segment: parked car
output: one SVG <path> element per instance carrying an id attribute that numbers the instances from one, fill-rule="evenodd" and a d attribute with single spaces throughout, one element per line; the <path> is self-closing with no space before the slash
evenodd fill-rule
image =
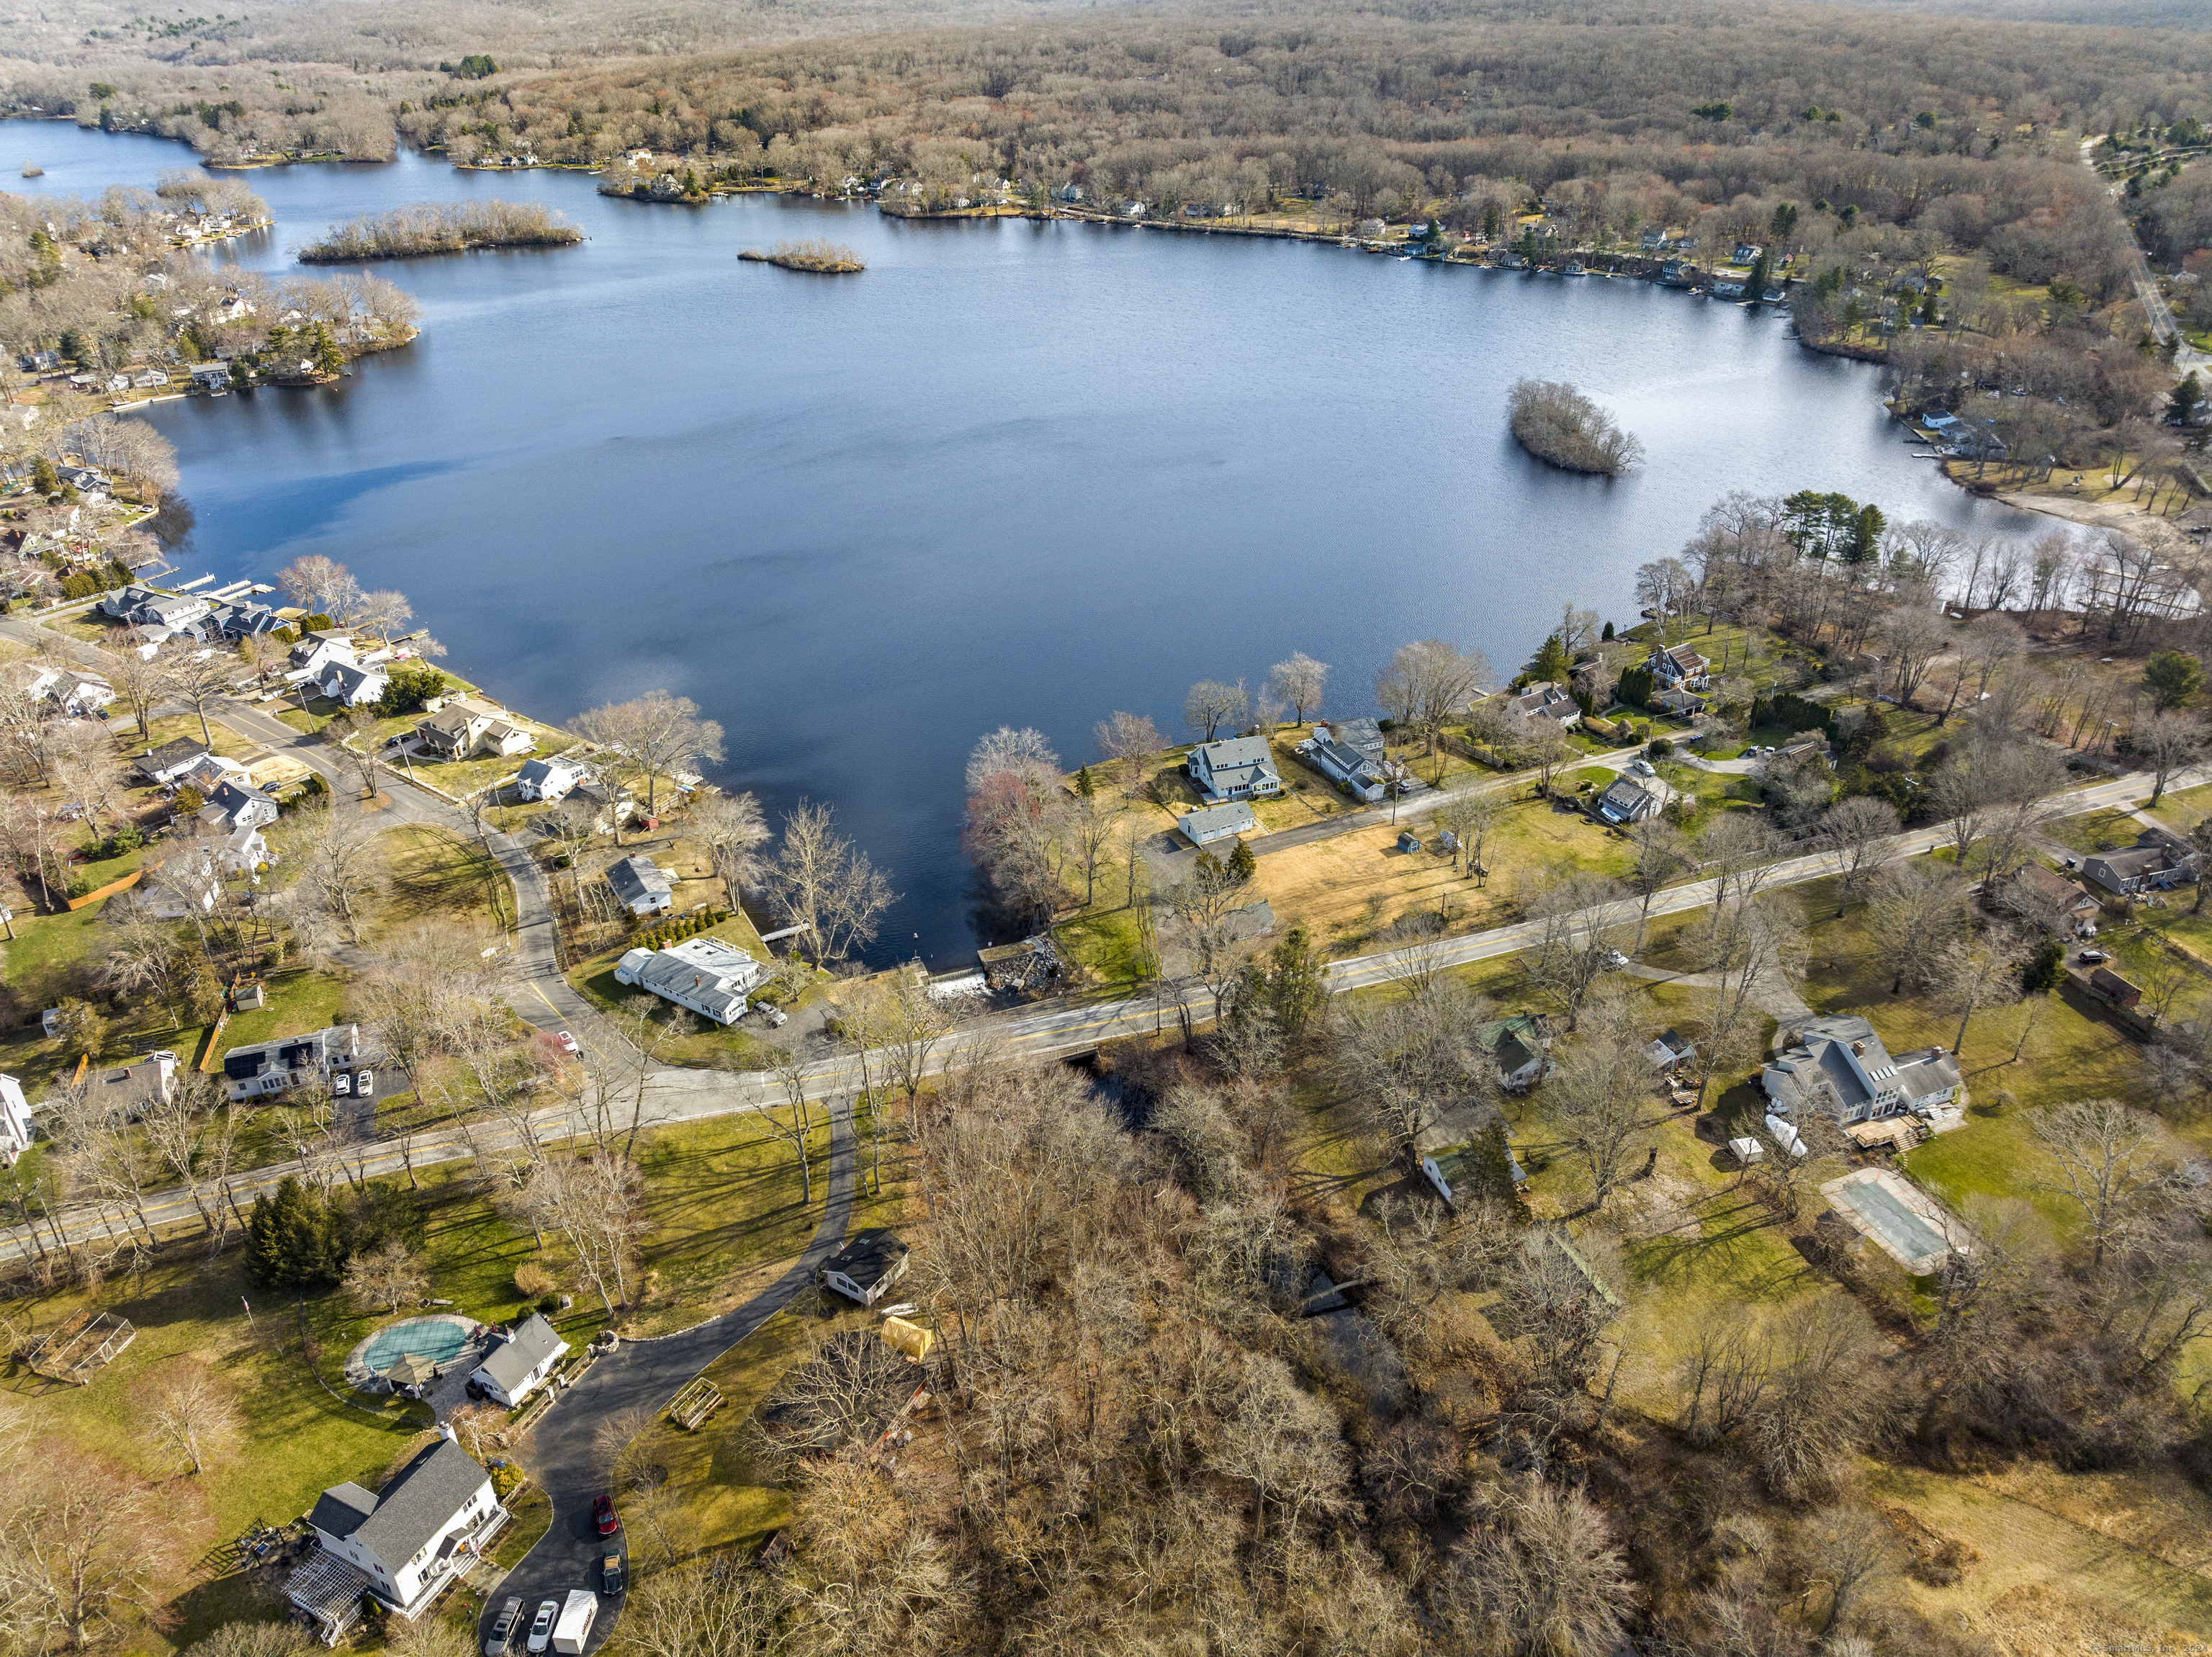
<path id="1" fill-rule="evenodd" d="M 2091 949 L 2081 951 L 2077 959 L 2083 965 L 2095 965 L 2108 961 L 2111 958 L 2106 953 L 2100 950 Z"/>
<path id="2" fill-rule="evenodd" d="M 356 1085 L 358 1096 L 364 1098 L 373 1098 L 374 1087 L 374 1071 L 370 1069 L 363 1069 L 356 1074 Z"/>
<path id="3" fill-rule="evenodd" d="M 534 1657 L 545 1651 L 550 1642 L 554 1623 L 560 1611 L 560 1601 L 549 1599 L 539 1605 L 533 1618 L 526 1644 L 526 1650 Z"/>
<path id="4" fill-rule="evenodd" d="M 349 1073 L 340 1072 L 332 1075 L 331 1088 L 334 1094 L 339 1096 L 350 1096 L 352 1093 L 352 1078 Z"/>
<path id="5" fill-rule="evenodd" d="M 1604 967 L 1609 971 L 1619 971 L 1630 965 L 1630 958 L 1617 949 L 1607 951 L 1604 958 Z"/>
<path id="6" fill-rule="evenodd" d="M 516 1630 L 522 1617 L 524 1602 L 520 1596 L 510 1596 L 504 1602 L 499 1614 L 483 1643 L 484 1657 L 501 1657 L 511 1647 Z"/>
<path id="7" fill-rule="evenodd" d="M 772 1027 L 781 1028 L 788 1020 L 788 1015 L 780 1008 L 773 1006 L 763 1006 L 759 1009 L 764 1020 Z"/>
<path id="8" fill-rule="evenodd" d="M 603 1494 L 594 1498 L 593 1513 L 598 1533 L 603 1537 L 615 1534 L 619 1528 L 619 1521 L 610 1495 Z"/>
<path id="9" fill-rule="evenodd" d="M 624 1569 L 623 1556 L 617 1552 L 606 1554 L 601 1561 L 602 1593 L 610 1595 L 618 1595 L 623 1592 L 624 1581 Z"/>
<path id="10" fill-rule="evenodd" d="M 564 1029 L 556 1033 L 556 1039 L 564 1051 L 570 1056 L 579 1056 L 580 1048 L 570 1032 Z"/>

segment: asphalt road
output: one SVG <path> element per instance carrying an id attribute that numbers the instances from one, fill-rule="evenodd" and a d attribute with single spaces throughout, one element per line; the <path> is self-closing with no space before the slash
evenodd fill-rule
<path id="1" fill-rule="evenodd" d="M 610 1489 L 592 1440 L 600 1421 L 641 1404 L 657 1409 L 711 1363 L 811 1285 L 815 1270 L 842 1244 L 854 1199 L 858 1157 L 849 1109 L 833 1102 L 831 1158 L 823 1217 L 804 1254 L 781 1277 L 741 1307 L 682 1333 L 626 1343 L 612 1355 L 600 1359 L 551 1409 L 534 1430 L 526 1465 L 553 1504 L 553 1518 L 546 1533 L 488 1599 L 478 1625 L 479 1642 L 487 1636 L 506 1597 L 517 1594 L 524 1599 L 523 1632 L 541 1600 L 562 1599 L 572 1587 L 599 1589 L 600 1559 L 618 1548 L 627 1563 L 632 1540 L 627 1523 L 612 1538 L 598 1535 L 592 1510 L 592 1498 Z M 622 1605 L 603 1598 L 587 1649 L 597 1650 L 617 1622 Z"/>

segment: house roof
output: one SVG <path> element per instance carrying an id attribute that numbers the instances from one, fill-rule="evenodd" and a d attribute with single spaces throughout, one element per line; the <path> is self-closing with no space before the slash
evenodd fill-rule
<path id="1" fill-rule="evenodd" d="M 1203 836 L 1218 836 L 1223 832 L 1241 833 L 1256 828 L 1256 819 L 1249 802 L 1237 801 L 1220 806 L 1193 810 L 1178 818 L 1178 827 L 1194 841 Z"/>
<path id="2" fill-rule="evenodd" d="M 333 660 L 324 667 L 321 681 L 326 688 L 335 680 L 341 693 L 349 693 L 372 682 L 385 682 L 386 676 L 382 668 L 372 666 L 365 667 L 350 661 Z"/>
<path id="3" fill-rule="evenodd" d="M 483 1359 L 477 1368 L 511 1395 L 545 1359 L 566 1349 L 567 1343 L 540 1313 L 534 1313 L 514 1331 L 509 1339 Z"/>
<path id="4" fill-rule="evenodd" d="M 434 1538 L 489 1481 L 489 1473 L 454 1442 L 442 1438 L 420 1453 L 374 1497 L 372 1509 L 356 1521 L 349 1532 L 394 1574 Z M 328 1502 L 333 1518 L 341 1520 L 358 1511 L 353 1496 L 340 1496 L 346 1490 L 366 1496 L 358 1486 L 342 1485 L 322 1493 L 311 1521 L 319 1525 Z"/>
<path id="5" fill-rule="evenodd" d="M 1277 774 L 1268 741 L 1263 737 L 1239 737 L 1200 745 L 1194 752 L 1194 759 L 1203 754 L 1206 769 L 1215 780 L 1234 784 Z"/>
<path id="6" fill-rule="evenodd" d="M 1633 777 L 1624 774 L 1618 777 L 1599 796 L 1598 803 L 1601 808 L 1609 807 L 1623 815 L 1633 815 L 1656 797 L 1652 791 Z"/>
<path id="7" fill-rule="evenodd" d="M 888 1229 L 875 1227 L 855 1234 L 824 1264 L 824 1270 L 838 1272 L 863 1289 L 872 1288 L 906 1258 L 908 1249 Z"/>
<path id="8" fill-rule="evenodd" d="M 160 772 L 189 766 L 212 752 L 207 745 L 190 738 L 180 738 L 144 753 L 134 765 L 139 771 L 149 777 Z"/>
<path id="9" fill-rule="evenodd" d="M 342 1538 L 352 1535 L 375 1511 L 377 1496 L 349 1480 L 323 1490 L 309 1516 L 312 1526 L 327 1534 Z"/>
<path id="10" fill-rule="evenodd" d="M 498 710 L 482 704 L 459 699 L 449 703 L 437 712 L 426 717 L 419 722 L 417 728 L 455 738 L 466 734 L 473 726 L 502 717 Z"/>
<path id="11" fill-rule="evenodd" d="M 634 856 L 609 866 L 605 877 L 619 898 L 627 905 L 649 896 L 667 897 L 672 895 L 673 884 L 669 876 L 646 856 Z"/>
<path id="12" fill-rule="evenodd" d="M 2089 975 L 2093 986 L 2106 994 L 2118 997 L 2139 996 L 2141 992 L 2137 986 L 2106 967 L 2100 966 Z"/>
<path id="13" fill-rule="evenodd" d="M 1384 737 L 1377 721 L 1370 717 L 1329 721 L 1328 726 L 1332 740 L 1339 744 L 1357 749 L 1373 758 L 1381 758 L 1384 752 Z"/>
<path id="14" fill-rule="evenodd" d="M 2039 864 L 2024 865 L 2015 877 L 2016 883 L 2036 899 L 2069 911 L 2086 905 L 2095 908 L 2096 903 L 2080 885 Z"/>
<path id="15" fill-rule="evenodd" d="M 519 781 L 540 788 L 558 776 L 564 776 L 572 781 L 582 778 L 586 774 L 584 767 L 572 761 L 556 758 L 532 758 L 522 765 L 518 773 Z"/>
<path id="16" fill-rule="evenodd" d="M 1960 1075 L 1955 1057 L 1933 1046 L 1893 1056 L 1868 1019 L 1854 1014 L 1827 1014 L 1808 1020 L 1767 1064 L 1763 1079 L 1770 1098 L 1778 1107 L 1790 1110 L 1830 1098 L 1845 1110 L 1873 1102 L 1876 1090 L 1893 1091 L 1907 1102 L 1958 1086 Z"/>

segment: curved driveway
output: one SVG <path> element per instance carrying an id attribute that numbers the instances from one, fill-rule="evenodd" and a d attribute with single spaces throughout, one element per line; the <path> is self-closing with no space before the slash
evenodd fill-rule
<path id="1" fill-rule="evenodd" d="M 525 1622 L 539 1602 L 580 1587 L 599 1590 L 599 1563 L 607 1550 L 618 1548 L 629 1561 L 628 1529 L 602 1539 L 592 1524 L 592 1499 L 608 1487 L 592 1441 L 601 1420 L 641 1404 L 657 1410 L 719 1356 L 743 1340 L 812 1282 L 815 1270 L 842 1244 L 855 1192 L 857 1152 L 849 1109 L 842 1102 L 833 1105 L 831 1160 L 823 1215 L 803 1255 L 775 1283 L 738 1308 L 678 1334 L 625 1343 L 615 1355 L 600 1359 L 556 1402 L 534 1430 L 529 1469 L 553 1504 L 549 1531 L 489 1596 L 480 1617 L 479 1640 L 487 1635 L 500 1605 L 509 1594 L 523 1598 Z M 597 1649 L 617 1621 L 620 1607 L 604 1599 L 589 1647 Z"/>

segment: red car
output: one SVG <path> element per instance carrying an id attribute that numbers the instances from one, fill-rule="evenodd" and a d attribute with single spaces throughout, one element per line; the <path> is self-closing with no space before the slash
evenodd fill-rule
<path id="1" fill-rule="evenodd" d="M 601 1537 L 614 1535 L 619 1528 L 619 1522 L 611 1496 L 603 1494 L 594 1498 L 593 1511 L 598 1532 Z"/>

